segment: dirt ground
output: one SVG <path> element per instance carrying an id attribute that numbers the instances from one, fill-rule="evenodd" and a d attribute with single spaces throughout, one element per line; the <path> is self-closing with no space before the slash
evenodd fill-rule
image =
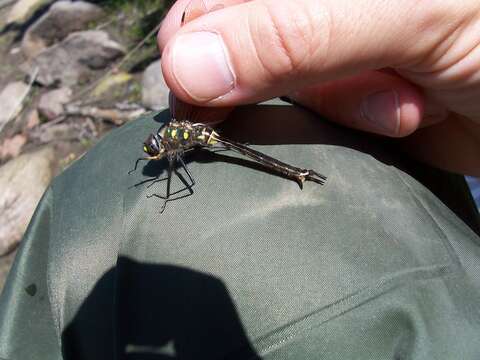
<path id="1" fill-rule="evenodd" d="M 142 47 L 136 48 L 137 44 L 157 25 L 165 10 L 174 1 L 168 0 L 144 0 L 136 2 L 131 2 L 120 0 L 101 0 L 96 3 L 103 7 L 108 15 L 97 24 L 91 24 L 92 28 L 101 27 L 124 45 L 128 50 L 137 49 L 124 64 L 120 70 L 130 73 L 139 85 L 143 70 L 152 62 L 158 58 L 158 53 L 154 36 L 149 38 Z M 0 63 L 0 90 L 10 83 L 16 81 L 28 82 L 27 76 L 19 67 L 25 60 L 20 48 L 22 37 L 26 27 L 8 29 L 4 26 L 11 6 L 0 9 Z M 107 123 L 99 123 L 96 129 L 98 133 L 96 139 L 89 139 L 87 144 L 83 139 L 68 141 L 59 140 L 54 142 L 55 148 L 58 155 L 58 164 L 56 164 L 54 173 L 58 174 L 72 161 L 78 157 L 115 126 Z M 89 91 L 84 97 L 98 106 L 103 105 L 108 108 L 108 104 L 126 101 L 138 102 L 141 97 L 141 89 L 138 85 L 137 88 L 131 87 L 130 92 L 125 94 L 112 90 L 112 100 L 107 95 L 105 99 L 90 98 Z M 0 294 L 4 285 L 8 273 L 15 256 L 15 252 L 0 258 Z M 28 113 L 29 108 L 33 108 L 40 95 L 50 89 L 35 86 L 29 98 L 25 103 L 23 112 Z M 88 89 L 91 84 L 78 84 L 73 87 L 74 93 L 81 93 L 83 88 Z M 24 146 L 24 151 L 29 151 L 37 145 L 33 142 Z"/>

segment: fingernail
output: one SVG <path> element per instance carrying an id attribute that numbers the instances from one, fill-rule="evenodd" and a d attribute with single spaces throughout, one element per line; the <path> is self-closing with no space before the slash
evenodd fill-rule
<path id="1" fill-rule="evenodd" d="M 211 32 L 202 31 L 180 35 L 175 41 L 172 48 L 173 73 L 177 81 L 188 94 L 195 100 L 203 102 L 215 99 L 224 95 L 233 89 L 235 80 L 223 42 L 219 35 Z"/>
<path id="2" fill-rule="evenodd" d="M 398 134 L 400 122 L 400 109 L 398 95 L 395 91 L 391 90 L 387 91 L 383 91 L 371 94 L 364 99 L 362 106 L 362 113 L 366 120 L 368 121 L 379 130 L 390 135 Z"/>

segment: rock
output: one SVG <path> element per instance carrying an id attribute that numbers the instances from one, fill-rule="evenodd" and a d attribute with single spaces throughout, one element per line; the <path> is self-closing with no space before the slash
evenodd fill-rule
<path id="1" fill-rule="evenodd" d="M 56 156 L 53 147 L 46 147 L 34 153 L 22 155 L 0 167 L 0 187 L 2 190 L 0 193 L 0 212 L 2 215 L 0 218 L 0 256 L 4 255 L 16 247 L 28 225 L 35 209 L 40 199 L 53 177 L 52 166 Z"/>
<path id="2" fill-rule="evenodd" d="M 51 126 L 45 127 L 40 127 L 32 131 L 29 135 L 29 140 L 38 143 L 43 144 L 47 144 L 60 139 L 64 141 L 69 141 L 78 140 L 79 134 L 79 130 L 75 126 L 70 123 L 59 123 Z"/>
<path id="3" fill-rule="evenodd" d="M 142 84 L 142 101 L 143 105 L 150 109 L 155 110 L 159 110 L 168 107 L 169 88 L 167 86 L 163 77 L 162 71 L 161 69 L 160 60 L 158 60 L 149 65 L 145 71 L 143 75 Z"/>
<path id="4" fill-rule="evenodd" d="M 4 160 L 4 159 L 17 157 L 20 153 L 22 148 L 25 144 L 27 140 L 26 136 L 22 134 L 18 134 L 11 138 L 7 138 L 0 146 L 0 160 Z"/>
<path id="5" fill-rule="evenodd" d="M 72 94 L 72 90 L 68 87 L 64 87 L 59 89 L 53 90 L 42 95 L 39 101 L 38 108 L 39 114 L 43 116 L 49 120 L 52 120 L 56 118 L 64 112 L 64 108 L 63 105 L 68 103 L 71 99 Z"/>
<path id="6" fill-rule="evenodd" d="M 9 52 L 10 55 L 14 56 L 20 53 L 21 52 L 21 48 L 19 47 L 13 47 Z"/>
<path id="7" fill-rule="evenodd" d="M 55 0 L 18 0 L 9 13 L 7 17 L 6 25 L 21 24 L 25 22 L 39 9 L 44 6 L 45 6 L 54 1 Z"/>
<path id="8" fill-rule="evenodd" d="M 36 109 L 32 109 L 27 115 L 26 118 L 25 126 L 24 130 L 30 130 L 40 124 L 40 119 L 38 111 Z"/>
<path id="9" fill-rule="evenodd" d="M 92 93 L 93 97 L 98 97 L 115 87 L 120 86 L 131 81 L 134 77 L 130 74 L 125 72 L 121 72 L 107 77 L 100 82 L 95 88 Z"/>
<path id="10" fill-rule="evenodd" d="M 0 103 L 2 108 L 0 112 L 0 134 L 7 123 L 14 119 L 20 109 L 20 103 L 23 97 L 28 89 L 28 85 L 22 82 L 15 82 L 8 84 L 0 94 Z"/>
<path id="11" fill-rule="evenodd" d="M 98 30 L 76 32 L 71 34 L 61 42 L 46 49 L 31 61 L 29 65 L 31 70 L 38 66 L 39 73 L 36 81 L 45 86 L 50 86 L 56 84 L 67 86 L 75 85 L 80 78 L 89 74 L 92 70 L 96 70 L 104 68 L 119 57 L 125 53 L 125 49 L 118 43 L 112 40 L 106 32 Z"/>
<path id="12" fill-rule="evenodd" d="M 51 45 L 64 39 L 70 33 L 84 29 L 89 22 L 99 19 L 103 14 L 102 9 L 96 5 L 82 1 L 70 2 L 72 1 L 58 1 L 51 6 L 48 12 L 41 17 L 31 26 L 27 30 L 22 40 L 22 50 L 27 58 L 32 58 Z"/>
<path id="13" fill-rule="evenodd" d="M 29 142 L 40 144 L 47 144 L 51 142 L 65 141 L 66 142 L 77 141 L 81 142 L 85 140 L 90 141 L 98 137 L 98 132 L 95 123 L 88 117 L 77 116 L 69 115 L 67 119 L 58 123 L 48 123 L 37 127 L 29 132 L 28 137 Z"/>

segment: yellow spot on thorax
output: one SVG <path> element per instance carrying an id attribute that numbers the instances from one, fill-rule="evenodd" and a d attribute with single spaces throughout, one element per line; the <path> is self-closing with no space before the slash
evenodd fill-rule
<path id="1" fill-rule="evenodd" d="M 172 129 L 171 132 L 171 136 L 172 138 L 176 138 L 177 136 L 177 129 Z"/>
<path id="2" fill-rule="evenodd" d="M 189 138 L 189 134 L 186 130 L 185 132 L 184 130 L 183 135 L 184 140 L 187 140 Z"/>
<path id="3" fill-rule="evenodd" d="M 216 136 L 219 134 L 214 131 L 212 131 L 209 136 L 207 143 L 208 145 L 212 145 L 217 143 L 218 142 L 215 137 Z"/>

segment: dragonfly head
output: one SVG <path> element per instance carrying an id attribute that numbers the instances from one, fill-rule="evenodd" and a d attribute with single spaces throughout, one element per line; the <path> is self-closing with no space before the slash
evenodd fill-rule
<path id="1" fill-rule="evenodd" d="M 161 158 L 165 150 L 161 141 L 160 140 L 159 136 L 155 134 L 150 134 L 148 138 L 145 140 L 143 149 L 145 153 L 149 156 L 155 158 Z"/>

